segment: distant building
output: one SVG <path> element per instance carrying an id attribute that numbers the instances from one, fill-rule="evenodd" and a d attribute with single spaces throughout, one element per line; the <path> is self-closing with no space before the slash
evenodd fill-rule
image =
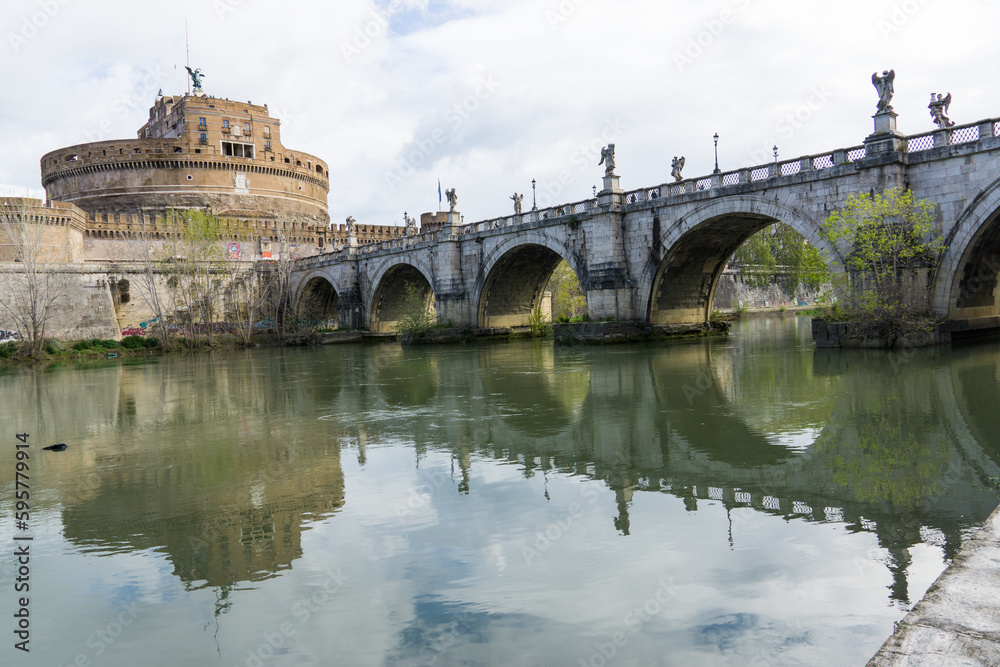
<path id="1" fill-rule="evenodd" d="M 420 228 L 421 232 L 434 232 L 439 230 L 447 224 L 448 216 L 447 212 L 431 212 L 420 214 Z"/>
<path id="2" fill-rule="evenodd" d="M 49 200 L 69 202 L 87 212 L 86 253 L 90 259 L 112 258 L 98 241 L 119 239 L 142 222 L 158 236 L 170 233 L 166 221 L 171 215 L 195 208 L 223 219 L 232 230 L 232 239 L 253 240 L 254 244 L 282 235 L 308 255 L 320 251 L 326 242 L 329 219 L 327 204 L 329 177 L 326 163 L 310 154 L 285 148 L 280 141 L 280 120 L 269 116 L 268 107 L 199 95 L 158 96 L 136 139 L 103 141 L 72 146 L 47 153 L 41 160 L 42 184 Z"/>
<path id="3" fill-rule="evenodd" d="M 244 259 L 273 258 L 280 238 L 286 239 L 293 257 L 332 251 L 346 245 L 346 225 L 331 225 L 327 201 L 330 185 L 327 163 L 311 154 L 286 148 L 281 142 L 280 120 L 271 116 L 267 107 L 213 97 L 198 92 L 184 95 L 158 96 L 136 138 L 104 141 L 74 145 L 49 152 L 41 158 L 41 174 L 49 208 L 70 205 L 84 216 L 82 258 L 88 260 L 113 260 L 121 258 L 121 241 L 142 228 L 155 241 L 175 235 L 185 212 L 195 210 L 218 217 L 229 231 L 227 241 L 241 244 Z M 365 244 L 405 236 L 404 226 L 357 224 L 358 243 Z M 445 214 L 421 214 L 421 232 L 441 228 Z M 75 258 L 82 250 L 76 243 Z"/>
<path id="4" fill-rule="evenodd" d="M 79 263 L 83 261 L 83 240 L 87 222 L 86 213 L 77 206 L 63 202 L 52 202 L 42 203 L 39 199 L 16 197 L 0 198 L 0 247 L 0 262 L 17 261 L 19 252 L 31 253 L 34 259 L 47 263 Z M 21 231 L 18 225 L 25 225 L 20 239 L 13 239 L 9 236 Z"/>

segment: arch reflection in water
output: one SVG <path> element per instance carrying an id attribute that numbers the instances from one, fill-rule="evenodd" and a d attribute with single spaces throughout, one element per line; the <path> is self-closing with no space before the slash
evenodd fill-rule
<path id="1" fill-rule="evenodd" d="M 329 515 L 345 504 L 339 438 L 317 443 L 303 423 L 275 419 L 272 415 L 291 412 L 302 399 L 329 396 L 313 383 L 300 384 L 293 377 L 304 368 L 279 355 L 262 364 L 246 364 L 235 354 L 221 364 L 207 357 L 193 357 L 181 366 L 166 363 L 164 382 L 151 383 L 136 369 L 118 368 L 116 373 L 119 404 L 142 406 L 128 417 L 129 428 L 84 440 L 78 448 L 87 459 L 64 462 L 57 473 L 66 538 L 86 551 L 98 554 L 150 549 L 161 551 L 174 566 L 174 574 L 191 587 L 228 587 L 244 581 L 259 581 L 289 567 L 302 554 L 301 532 L 310 521 Z M 97 398 L 93 406 L 104 405 L 108 424 L 122 423 L 121 412 Z M 321 362 L 316 370 L 330 370 Z"/>
<path id="2" fill-rule="evenodd" d="M 437 657 L 437 662 L 515 662 L 529 654 L 546 663 L 587 660 L 596 642 L 618 630 L 631 633 L 621 661 L 749 662 L 774 650 L 807 664 L 868 659 L 902 613 L 996 503 L 997 446 L 989 437 L 1000 425 L 993 404 L 1000 362 L 995 347 L 932 352 L 906 356 L 812 350 L 805 326 L 786 321 L 740 323 L 728 340 L 669 346 L 555 349 L 537 341 L 402 350 L 393 344 L 165 358 L 154 364 L 19 373 L 16 385 L 0 379 L 0 419 L 31 413 L 38 438 L 76 443 L 62 455 L 38 460 L 39 511 L 56 525 L 39 544 L 54 559 L 93 559 L 139 572 L 148 560 L 168 576 L 135 575 L 108 593 L 84 565 L 72 571 L 94 594 L 55 613 L 68 629 L 67 654 L 94 630 L 76 621 L 94 600 L 137 589 L 158 631 L 116 645 L 124 664 L 137 664 L 156 641 L 176 646 L 176 655 L 195 664 L 210 652 L 238 665 L 271 629 L 291 621 L 298 634 L 285 647 L 288 659 L 308 664 L 334 653 L 353 665 Z M 621 625 L 626 614 L 654 594 L 660 577 L 674 578 L 671 603 L 637 629 Z M 303 622 L 290 611 L 295 601 L 320 591 L 329 569 L 351 579 Z M 53 610 L 65 578 L 40 581 L 40 603 Z M 779 629 L 800 622 L 799 641 L 786 641 Z M 214 617 L 222 632 L 197 632 Z"/>

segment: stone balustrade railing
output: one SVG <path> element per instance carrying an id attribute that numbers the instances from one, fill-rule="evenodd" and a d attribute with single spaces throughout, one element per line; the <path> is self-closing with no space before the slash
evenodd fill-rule
<path id="1" fill-rule="evenodd" d="M 520 225 L 558 217 L 584 213 L 598 207 L 597 199 L 589 199 L 582 201 L 529 211 L 524 213 L 482 221 L 465 225 L 460 228 L 463 235 L 495 229 Z"/>
<path id="2" fill-rule="evenodd" d="M 790 176 L 809 170 L 818 170 L 853 162 L 866 156 L 866 147 L 862 145 L 814 155 L 745 168 L 711 176 L 701 177 L 625 192 L 625 203 L 630 204 L 683 194 L 746 183 L 751 183 L 772 178 Z M 913 153 L 943 146 L 962 144 L 989 137 L 1000 136 L 1000 120 L 989 119 L 968 124 L 906 137 L 905 152 Z"/>
<path id="3" fill-rule="evenodd" d="M 778 178 L 793 176 L 802 172 L 820 170 L 857 161 L 867 156 L 866 146 L 862 145 L 843 149 L 724 172 L 625 192 L 623 200 L 626 205 L 703 191 Z M 965 144 L 982 139 L 1000 136 L 1000 119 L 987 119 L 978 122 L 941 129 L 905 137 L 904 152 L 914 153 L 944 146 Z M 598 199 L 588 199 L 582 201 L 534 210 L 524 213 L 485 220 L 460 226 L 460 234 L 465 235 L 571 215 L 585 213 L 598 207 Z M 434 240 L 436 232 L 425 233 L 376 242 L 358 247 L 357 252 L 361 255 L 392 249 L 399 249 Z M 343 249 L 299 261 L 299 267 L 304 268 L 314 262 L 324 262 L 347 249 Z"/>

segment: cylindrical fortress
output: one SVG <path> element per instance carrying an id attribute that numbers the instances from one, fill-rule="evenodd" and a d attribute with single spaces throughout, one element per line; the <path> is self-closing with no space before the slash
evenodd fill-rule
<path id="1" fill-rule="evenodd" d="M 279 120 L 269 116 L 267 107 L 199 95 L 159 96 L 150 111 L 150 120 L 139 130 L 137 139 L 104 141 L 67 147 L 46 154 L 41 161 L 42 180 L 48 199 L 74 203 L 96 220 L 110 221 L 107 215 L 152 214 L 197 208 L 223 218 L 246 220 L 261 233 L 281 229 L 303 239 L 311 237 L 320 244 L 329 224 L 327 201 L 329 182 L 327 163 L 308 153 L 288 150 L 281 145 Z"/>

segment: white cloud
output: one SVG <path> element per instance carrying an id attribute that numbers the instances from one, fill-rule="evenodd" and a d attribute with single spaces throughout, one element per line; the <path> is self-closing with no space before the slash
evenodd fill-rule
<path id="1" fill-rule="evenodd" d="M 715 0 L 697 4 L 651 0 L 364 1 L 274 3 L 263 0 L 182 0 L 165 12 L 161 6 L 115 0 L 86 4 L 77 0 L 13 0 L 4 7 L 3 61 L 20 75 L 0 92 L 0 120 L 7 139 L 0 167 L 0 184 L 38 188 L 39 159 L 45 151 L 82 142 L 110 123 L 109 137 L 135 137 L 159 86 L 168 94 L 185 91 L 184 16 L 189 24 L 192 63 L 204 70 L 207 93 L 266 104 L 285 121 L 282 137 L 287 146 L 323 157 L 331 166 L 330 211 L 334 221 L 353 214 L 360 222 L 386 224 L 437 207 L 437 180 L 458 190 L 466 222 L 507 213 L 511 191 L 530 193 L 531 178 L 548 185 L 568 168 L 573 178 L 555 198 L 570 202 L 588 197 L 603 173 L 596 160 L 586 168 L 573 162 L 615 117 L 628 127 L 616 140 L 618 170 L 627 189 L 666 181 L 672 155 L 686 155 L 688 177 L 709 173 L 713 166 L 712 134 L 718 131 L 720 168 L 731 169 L 769 155 L 774 143 L 783 159 L 859 144 L 871 130 L 876 94 L 869 81 L 872 71 L 895 67 L 899 129 L 910 134 L 933 129 L 925 104 L 931 91 L 953 93 L 952 118 L 961 124 L 998 114 L 996 95 L 983 82 L 977 63 L 993 62 L 991 26 L 1000 16 L 1000 7 L 985 0 L 966 3 L 960 11 L 934 0 L 850 0 L 826 5 L 785 0 Z M 432 141 L 409 175 L 389 190 L 385 179 Z M 482 95 L 482 80 L 499 83 Z"/>

